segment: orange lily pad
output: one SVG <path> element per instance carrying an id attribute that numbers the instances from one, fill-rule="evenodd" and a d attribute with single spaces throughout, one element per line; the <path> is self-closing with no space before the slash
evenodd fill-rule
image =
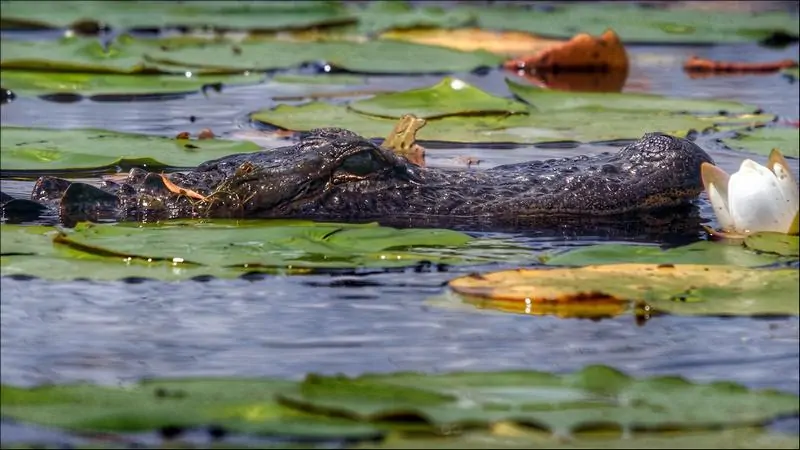
<path id="1" fill-rule="evenodd" d="M 623 71 L 627 72 L 629 62 L 626 50 L 619 37 L 613 30 L 609 29 L 598 38 L 585 33 L 578 34 L 569 41 L 554 45 L 530 56 L 508 61 L 504 64 L 505 68 L 511 70 L 538 71 Z"/>

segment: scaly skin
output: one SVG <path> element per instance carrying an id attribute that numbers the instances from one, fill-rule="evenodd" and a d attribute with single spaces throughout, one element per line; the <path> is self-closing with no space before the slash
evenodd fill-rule
<path id="1" fill-rule="evenodd" d="M 323 220 L 353 220 L 400 219 L 409 225 L 425 225 L 439 217 L 453 223 L 474 220 L 492 223 L 554 223 L 576 219 L 608 221 L 688 205 L 702 190 L 700 163 L 713 161 L 701 148 L 687 140 L 657 133 L 649 134 L 616 153 L 505 165 L 486 170 L 450 170 L 421 167 L 347 130 L 327 128 L 314 131 L 296 145 L 253 153 L 233 155 L 201 164 L 195 171 L 168 175 L 169 181 L 180 187 L 206 197 L 202 199 L 170 191 L 159 174 L 134 169 L 125 181 L 119 184 L 107 182 L 100 188 L 51 177 L 40 177 L 33 191 L 32 200 L 57 209 L 63 222 L 82 220 L 152 221 L 177 218 L 253 218 L 287 217 Z"/>

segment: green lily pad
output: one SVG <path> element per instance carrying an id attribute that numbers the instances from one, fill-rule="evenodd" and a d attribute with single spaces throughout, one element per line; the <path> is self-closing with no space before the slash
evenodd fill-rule
<path id="1" fill-rule="evenodd" d="M 2 16 L 0 23 L 4 29 L 31 27 L 68 28 L 79 22 L 90 20 L 118 29 L 139 28 L 157 28 L 169 26 L 187 26 L 191 27 L 210 26 L 225 29 L 236 29 L 269 31 L 329 26 L 355 22 L 356 18 L 343 7 L 332 2 L 305 0 L 301 2 L 291 1 L 281 1 L 232 3 L 228 1 L 161 1 L 151 2 L 109 1 L 100 2 L 88 1 L 42 1 L 34 4 L 14 1 L 3 1 L 0 5 Z"/>
<path id="2" fill-rule="evenodd" d="M 632 264 L 605 264 L 573 268 L 510 270 L 460 277 L 448 282 L 452 291 L 469 303 L 480 304 L 481 300 L 500 303 L 499 307 L 481 306 L 493 309 L 513 310 L 507 304 L 515 304 L 524 310 L 529 305 L 557 305 L 565 310 L 573 306 L 578 309 L 587 305 L 613 305 L 631 306 L 635 303 L 638 310 L 645 312 L 663 312 L 681 315 L 761 315 L 765 314 L 800 315 L 800 305 L 797 300 L 800 295 L 800 273 L 795 269 L 758 270 L 727 265 L 669 264 Z M 624 313 L 626 308 L 605 308 L 616 314 Z"/>
<path id="3" fill-rule="evenodd" d="M 569 251 L 544 258 L 546 265 L 565 266 L 580 266 L 602 264 L 632 263 L 663 264 L 708 264 L 733 265 L 745 267 L 753 267 L 767 265 L 787 259 L 776 255 L 761 254 L 747 249 L 741 245 L 707 241 L 699 241 L 691 244 L 664 250 L 656 246 L 646 245 L 604 244 L 581 247 Z"/>
<path id="4" fill-rule="evenodd" d="M 797 128 L 781 127 L 761 127 L 751 130 L 737 132 L 735 137 L 722 140 L 726 145 L 735 150 L 742 150 L 766 156 L 770 153 L 773 148 L 778 148 L 784 156 L 797 158 L 800 157 L 800 132 Z"/>
<path id="5" fill-rule="evenodd" d="M 531 249 L 522 247 L 510 247 L 507 242 L 488 239 L 475 239 L 457 231 L 434 229 L 397 229 L 368 224 L 317 223 L 297 220 L 253 220 L 244 222 L 228 221 L 199 222 L 195 221 L 175 221 L 141 226 L 137 223 L 99 224 L 80 224 L 59 237 L 53 228 L 12 225 L 0 225 L 3 242 L 0 265 L 3 275 L 29 275 L 52 279 L 118 279 L 128 277 L 142 277 L 167 280 L 186 279 L 199 276 L 235 277 L 247 272 L 307 273 L 316 269 L 340 269 L 366 267 L 404 267 L 424 261 L 452 264 L 473 264 L 512 260 L 521 261 L 531 256 Z"/>
<path id="6" fill-rule="evenodd" d="M 146 52 L 146 60 L 164 67 L 174 65 L 180 67 L 193 67 L 221 71 L 270 70 L 295 67 L 307 62 L 323 61 L 336 67 L 353 72 L 383 74 L 394 73 L 417 74 L 467 71 L 486 66 L 497 66 L 502 62 L 502 58 L 487 52 L 464 52 L 441 47 L 387 40 L 361 42 L 339 41 L 297 42 L 274 40 L 256 40 L 237 44 L 238 51 L 234 52 L 230 44 L 219 43 L 200 46 L 185 46 L 167 50 L 157 48 Z"/>
<path id="7" fill-rule="evenodd" d="M 676 135 L 686 135 L 689 130 L 702 130 L 735 120 L 736 116 L 708 116 L 723 109 L 735 113 L 753 112 L 756 108 L 734 102 L 713 100 L 707 101 L 679 99 L 633 94 L 611 94 L 607 102 L 602 95 L 549 91 L 526 87 L 509 81 L 509 88 L 535 105 L 532 109 L 523 104 L 491 95 L 457 79 L 446 77 L 436 85 L 394 93 L 380 94 L 344 105 L 315 102 L 298 105 L 281 105 L 251 114 L 251 119 L 289 130 L 304 131 L 335 124 L 370 138 L 378 138 L 387 135 L 395 125 L 395 119 L 409 112 L 428 119 L 427 125 L 418 132 L 418 139 L 455 142 L 506 142 L 531 144 L 566 140 L 587 142 L 620 139 L 637 139 L 646 131 L 660 131 Z M 704 116 L 678 113 L 686 111 L 698 112 Z"/>
<path id="8" fill-rule="evenodd" d="M 734 101 L 710 99 L 673 98 L 652 94 L 626 93 L 607 93 L 573 92 L 545 89 L 529 85 L 524 85 L 506 78 L 506 83 L 512 93 L 541 112 L 548 112 L 581 109 L 596 111 L 602 114 L 609 110 L 624 111 L 655 111 L 676 113 L 717 114 L 722 110 L 730 114 L 746 114 L 754 112 L 759 108 Z"/>
<path id="9" fill-rule="evenodd" d="M 395 93 L 380 94 L 367 99 L 359 100 L 350 103 L 349 108 L 359 113 L 388 118 L 399 118 L 406 114 L 412 114 L 420 118 L 429 119 L 460 115 L 504 115 L 521 113 L 525 114 L 529 111 L 526 106 L 518 102 L 494 96 L 458 79 L 450 77 L 445 77 L 437 85 Z"/>
<path id="10" fill-rule="evenodd" d="M 371 426 L 341 419 L 305 415 L 281 406 L 274 401 L 275 393 L 291 387 L 295 382 L 275 379 L 153 379 L 123 388 L 116 388 L 81 384 L 58 386 L 44 386 L 26 389 L 4 385 L 0 387 L 2 395 L 2 416 L 26 422 L 77 431 L 130 432 L 154 430 L 170 426 L 179 427 L 220 426 L 230 431 L 252 434 L 276 436 L 295 436 L 307 438 L 374 438 L 382 433 Z"/>
<path id="11" fill-rule="evenodd" d="M 658 377 L 635 379 L 606 366 L 589 366 L 580 371 L 564 375 L 527 371 L 484 373 L 473 372 L 432 375 L 409 373 L 364 376 L 353 378 L 309 375 L 299 386 L 280 391 L 277 396 L 281 403 L 315 414 L 331 414 L 367 422 L 391 421 L 397 417 L 416 417 L 435 427 L 478 426 L 501 422 L 509 422 L 531 425 L 563 435 L 590 426 L 594 429 L 642 431 L 702 429 L 763 424 L 771 418 L 798 410 L 798 396 L 770 391 L 755 392 L 733 383 L 693 384 L 679 377 Z"/>
<path id="12" fill-rule="evenodd" d="M 800 67 L 795 67 L 791 68 L 787 68 L 782 70 L 781 73 L 785 76 L 790 78 L 796 81 L 796 80 L 800 79 Z"/>
<path id="13" fill-rule="evenodd" d="M 597 120 L 598 112 L 579 110 L 546 113 L 533 111 L 528 115 L 518 114 L 507 116 L 454 116 L 428 120 L 427 125 L 417 133 L 417 139 L 453 142 L 504 142 L 530 144 L 568 140 L 587 142 L 621 139 L 639 139 L 645 132 L 660 131 L 675 135 L 685 136 L 689 130 L 703 130 L 713 126 L 714 122 L 689 115 L 678 115 L 655 112 L 643 112 L 611 111 L 602 113 L 603 120 Z M 253 120 L 288 130 L 305 131 L 334 124 L 370 138 L 384 138 L 393 128 L 397 120 L 362 114 L 354 111 L 347 106 L 318 102 L 311 102 L 301 105 L 279 105 L 272 109 L 258 111 L 251 114 Z"/>
<path id="14" fill-rule="evenodd" d="M 467 7 L 477 18 L 478 27 L 484 29 L 525 31 L 540 35 L 567 38 L 581 32 L 598 35 L 610 28 L 617 32 L 624 43 L 696 43 L 700 44 L 753 42 L 781 32 L 793 36 L 798 36 L 798 18 L 787 12 L 773 12 L 753 13 L 722 11 L 700 11 L 676 7 L 660 9 L 642 7 L 634 4 L 610 3 L 600 8 L 590 3 L 560 4 L 547 9 L 516 6 L 494 5 L 490 7 Z"/>
<path id="15" fill-rule="evenodd" d="M 60 93 L 70 93 L 91 96 L 158 94 L 186 94 L 199 92 L 204 86 L 219 83 L 227 85 L 259 82 L 263 80 L 263 76 L 237 76 L 227 75 L 193 76 L 177 75 L 155 76 L 54 72 L 15 71 L 0 72 L 0 84 L 20 95 L 34 95 Z"/>
<path id="16" fill-rule="evenodd" d="M 474 431 L 455 436 L 416 439 L 402 436 L 390 436 L 380 444 L 365 444 L 354 448 L 373 449 L 552 449 L 675 449 L 682 448 L 705 449 L 798 449 L 798 436 L 775 433 L 769 433 L 757 428 L 747 428 L 717 431 L 688 432 L 675 434 L 667 433 L 653 435 L 645 434 L 634 434 L 624 439 L 613 437 L 563 439 L 551 437 L 523 428 L 508 428 L 512 430 L 510 435 Z"/>
<path id="17" fill-rule="evenodd" d="M 298 42 L 263 38 L 236 43 L 196 38 L 137 39 L 123 34 L 104 49 L 97 40 L 73 37 L 52 41 L 1 40 L 0 65 L 1 69 L 70 71 L 131 74 L 144 72 L 183 74 L 188 71 L 205 74 L 216 73 L 235 73 L 293 68 L 307 62 L 324 61 L 336 67 L 359 73 L 403 73 L 414 74 L 467 71 L 486 66 L 498 66 L 502 61 L 502 57 L 485 52 L 465 52 L 439 47 L 390 40 L 361 42 L 339 41 Z"/>
<path id="18" fill-rule="evenodd" d="M 459 372 L 430 375 L 420 373 L 368 374 L 356 377 L 309 375 L 301 382 L 267 378 L 211 378 L 151 379 L 131 385 L 111 387 L 86 384 L 47 385 L 24 388 L 0 384 L 0 413 L 4 418 L 80 432 L 133 432 L 178 427 L 218 426 L 229 432 L 301 439 L 346 439 L 357 442 L 384 437 L 380 448 L 417 448 L 425 442 L 439 448 L 483 448 L 514 448 L 524 440 L 527 448 L 665 448 L 656 443 L 685 442 L 693 438 L 702 443 L 749 442 L 759 448 L 769 442 L 785 447 L 780 435 L 766 435 L 757 426 L 798 411 L 798 396 L 769 390 L 756 391 L 731 382 L 692 383 L 680 377 L 662 376 L 636 379 L 607 366 L 593 365 L 572 373 L 557 375 L 538 371 Z M 409 433 L 409 419 L 414 416 L 425 421 Z M 623 430 L 629 435 L 620 440 L 619 431 Z M 570 431 L 574 440 L 563 440 Z M 635 442 L 652 445 L 636 447 Z"/>
<path id="19" fill-rule="evenodd" d="M 800 256 L 800 237 L 793 235 L 789 235 L 781 233 L 767 232 L 759 232 L 747 236 L 744 241 L 744 245 L 749 248 L 757 251 L 775 254 L 783 256 L 792 256 L 796 257 Z"/>
<path id="20" fill-rule="evenodd" d="M 366 79 L 361 76 L 346 74 L 300 75 L 302 74 L 277 74 L 271 78 L 271 81 L 287 84 L 322 85 L 362 85 L 366 83 Z"/>
<path id="21" fill-rule="evenodd" d="M 0 134 L 0 169 L 5 170 L 23 171 L 40 170 L 55 171 L 69 169 L 93 169 L 119 165 L 130 166 L 146 166 L 153 170 L 159 167 L 194 167 L 205 161 L 235 153 L 254 152 L 262 149 L 257 145 L 249 142 L 215 139 L 193 140 L 179 140 L 157 136 L 133 134 L 91 129 L 73 129 L 63 130 L 40 128 L 2 127 Z"/>
<path id="22" fill-rule="evenodd" d="M 445 8 L 434 6 L 412 6 L 407 1 L 398 0 L 380 1 L 369 2 L 363 5 L 352 5 L 350 11 L 358 17 L 358 33 L 362 35 L 369 35 L 380 32 L 395 29 L 424 28 L 454 28 L 473 24 L 475 20 L 474 15 L 469 11 L 459 8 Z"/>

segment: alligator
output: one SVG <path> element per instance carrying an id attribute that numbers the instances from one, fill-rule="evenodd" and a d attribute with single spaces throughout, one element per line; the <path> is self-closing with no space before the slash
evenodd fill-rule
<path id="1" fill-rule="evenodd" d="M 649 216 L 660 211 L 683 211 L 703 189 L 699 168 L 703 162 L 713 162 L 710 156 L 692 141 L 660 133 L 650 133 L 615 152 L 503 165 L 483 170 L 463 170 L 426 167 L 410 162 L 406 157 L 342 128 L 314 129 L 294 145 L 251 153 L 235 154 L 205 162 L 192 171 L 164 174 L 133 168 L 123 181 L 105 181 L 99 186 L 48 176 L 37 179 L 30 200 L 11 200 L 4 194 L 4 216 L 34 204 L 45 214 L 49 211 L 67 225 L 81 221 L 156 221 L 181 218 L 301 218 L 326 221 L 389 221 L 410 226 L 425 226 L 437 223 L 461 223 L 473 220 L 493 224 L 563 224 L 572 220 L 618 222 L 624 218 Z"/>

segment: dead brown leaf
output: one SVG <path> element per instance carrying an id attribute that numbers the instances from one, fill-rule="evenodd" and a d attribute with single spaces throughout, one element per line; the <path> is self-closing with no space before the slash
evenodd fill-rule
<path id="1" fill-rule="evenodd" d="M 761 63 L 738 62 L 711 60 L 705 59 L 693 55 L 683 64 L 684 71 L 688 72 L 692 76 L 698 75 L 701 77 L 716 74 L 738 74 L 761 73 L 772 73 L 777 72 L 783 69 L 797 67 L 799 62 L 790 59 Z"/>
<path id="2" fill-rule="evenodd" d="M 168 190 L 173 193 L 181 195 L 200 200 L 205 200 L 208 198 L 192 190 L 182 188 L 173 183 L 167 176 L 163 174 L 159 174 Z"/>
<path id="3" fill-rule="evenodd" d="M 593 37 L 585 33 L 578 34 L 569 41 L 554 45 L 530 56 L 507 61 L 504 65 L 505 69 L 544 72 L 583 71 L 622 71 L 627 72 L 629 64 L 627 53 L 619 37 L 613 30 L 609 29 L 598 38 Z"/>
<path id="4" fill-rule="evenodd" d="M 199 134 L 198 135 L 198 139 L 202 140 L 205 139 L 213 139 L 215 136 L 212 130 L 208 128 L 204 128 L 206 129 L 201 130 Z"/>
<path id="5" fill-rule="evenodd" d="M 190 139 L 190 133 L 185 131 L 183 132 L 181 132 L 177 135 L 176 135 L 175 139 L 180 140 L 186 140 Z"/>

